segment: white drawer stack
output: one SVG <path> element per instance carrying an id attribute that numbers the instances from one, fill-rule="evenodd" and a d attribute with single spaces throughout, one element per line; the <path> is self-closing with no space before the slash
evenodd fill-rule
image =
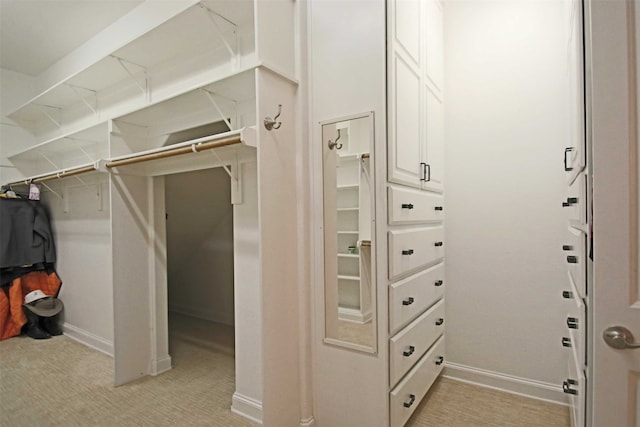
<path id="1" fill-rule="evenodd" d="M 441 371 L 444 365 L 444 330 L 445 326 L 444 301 L 444 231 L 443 224 L 444 208 L 442 195 L 389 184 L 388 190 L 389 306 L 389 346 L 390 426 L 397 427 L 404 425 Z"/>

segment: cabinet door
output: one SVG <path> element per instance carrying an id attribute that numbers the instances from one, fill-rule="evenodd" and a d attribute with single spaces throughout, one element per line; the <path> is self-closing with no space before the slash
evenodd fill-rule
<path id="1" fill-rule="evenodd" d="M 423 152 L 423 160 L 424 166 L 422 188 L 426 190 L 441 192 L 443 191 L 444 165 L 444 114 L 442 102 L 428 87 L 425 87 L 426 96 L 425 121 L 426 125 L 425 136 L 425 142 Z"/>

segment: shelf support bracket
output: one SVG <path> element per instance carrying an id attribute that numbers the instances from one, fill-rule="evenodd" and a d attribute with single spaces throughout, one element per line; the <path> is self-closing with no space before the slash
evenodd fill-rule
<path id="1" fill-rule="evenodd" d="M 41 151 L 38 151 L 38 154 L 42 157 L 49 163 L 53 166 L 55 170 L 56 170 L 60 169 L 56 163 L 55 163 L 47 156 Z"/>
<path id="2" fill-rule="evenodd" d="M 109 55 L 117 60 L 120 65 L 123 69 L 129 76 L 133 82 L 142 92 L 148 100 L 150 99 L 149 80 L 147 70 L 144 66 L 126 60 L 120 57 L 113 55 Z M 134 74 L 125 64 L 129 64 L 140 68 L 143 70 L 145 83 L 144 86 L 139 83 Z"/>
<path id="3" fill-rule="evenodd" d="M 67 137 L 63 138 L 74 142 L 77 144 L 78 151 L 79 150 L 86 156 L 89 161 L 93 162 L 95 159 L 92 158 L 87 152 L 87 151 L 83 149 L 80 145 L 80 143 L 84 141 L 88 142 L 92 142 L 96 143 L 94 141 L 78 139 L 78 138 Z"/>
<path id="4" fill-rule="evenodd" d="M 66 85 L 74 92 L 77 96 L 94 114 L 98 115 L 97 102 L 97 91 L 92 90 L 90 89 L 72 85 L 67 83 Z M 82 89 L 87 91 L 92 92 L 96 100 L 96 107 L 92 106 L 85 98 L 80 92 L 79 89 Z"/>
<path id="5" fill-rule="evenodd" d="M 40 184 L 43 185 L 47 190 L 56 195 L 59 199 L 64 200 L 64 197 L 55 191 L 45 183 L 43 182 Z"/>
<path id="6" fill-rule="evenodd" d="M 60 129 L 62 129 L 62 126 L 60 122 L 54 118 L 53 117 L 46 109 L 47 108 L 55 109 L 61 112 L 62 108 L 53 106 L 38 104 L 32 104 L 34 105 L 56 126 Z"/>
<path id="7" fill-rule="evenodd" d="M 212 10 L 206 6 L 201 3 L 198 5 L 205 10 L 209 18 L 213 24 L 214 29 L 217 34 L 225 46 L 234 62 L 233 66 L 237 66 L 239 61 L 238 60 L 239 51 L 238 42 L 238 25 L 222 15 Z M 233 27 L 234 41 L 233 40 L 234 47 L 227 41 L 219 24 L 214 17 L 218 17 Z"/>
<path id="8" fill-rule="evenodd" d="M 213 98 L 214 93 L 208 90 L 203 88 L 204 89 L 201 89 L 207 96 L 211 103 L 219 114 L 230 130 L 234 130 L 230 121 L 229 121 L 217 102 L 216 101 L 214 97 Z M 235 106 L 235 101 L 232 101 L 234 104 Z"/>

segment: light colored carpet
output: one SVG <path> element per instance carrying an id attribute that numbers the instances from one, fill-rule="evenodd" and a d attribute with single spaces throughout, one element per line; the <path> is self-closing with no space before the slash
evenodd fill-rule
<path id="1" fill-rule="evenodd" d="M 113 359 L 62 336 L 40 341 L 23 336 L 0 342 L 0 426 L 142 426 L 197 426 L 250 427 L 254 424 L 230 412 L 231 398 L 234 388 L 234 360 L 232 356 L 201 347 L 189 342 L 176 339 L 172 340 L 171 352 L 174 369 L 156 377 L 147 377 L 119 387 L 113 388 Z"/>
<path id="2" fill-rule="evenodd" d="M 536 400 L 468 384 L 446 378 L 439 378 L 430 390 L 407 423 L 405 427 L 570 427 L 570 416 L 568 407 Z"/>

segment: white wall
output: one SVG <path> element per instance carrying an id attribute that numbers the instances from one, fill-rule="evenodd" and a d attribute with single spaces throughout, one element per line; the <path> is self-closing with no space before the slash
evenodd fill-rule
<path id="1" fill-rule="evenodd" d="M 562 165 L 563 141 L 566 137 L 566 74 L 565 55 L 568 19 L 563 18 L 563 1 L 502 0 L 482 1 L 447 1 L 445 10 L 446 104 L 446 294 L 448 374 L 503 386 L 519 387 L 512 377 L 526 380 L 522 392 L 537 392 L 529 386 L 539 386 L 541 397 L 563 399 L 562 394 L 551 391 L 563 381 L 561 337 L 567 333 L 562 306 L 561 292 L 567 281 L 561 248 L 567 224 L 561 206 L 565 187 Z"/>
<path id="2" fill-rule="evenodd" d="M 233 212 L 231 202 L 230 178 L 222 167 L 172 175 L 165 176 L 166 211 L 168 215 L 166 225 L 167 234 L 169 310 L 230 325 L 234 325 L 233 300 Z"/>

